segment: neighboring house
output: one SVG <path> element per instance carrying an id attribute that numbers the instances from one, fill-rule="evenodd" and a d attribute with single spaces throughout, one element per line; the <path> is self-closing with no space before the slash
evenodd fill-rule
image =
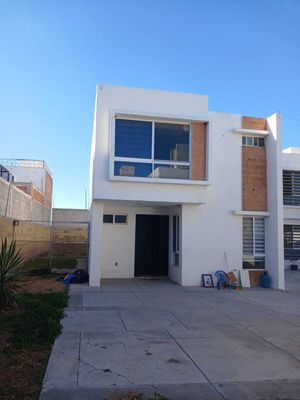
<path id="1" fill-rule="evenodd" d="M 141 276 L 165 276 L 181 285 L 201 285 L 201 274 L 213 273 L 218 269 L 230 270 L 235 269 L 268 270 L 275 288 L 284 289 L 283 244 L 282 164 L 280 114 L 273 114 L 267 118 L 243 117 L 239 115 L 212 111 L 208 110 L 208 97 L 203 95 L 103 85 L 97 85 L 90 170 L 90 246 L 89 269 L 91 286 L 99 286 L 101 278 L 129 278 Z"/>
<path id="2" fill-rule="evenodd" d="M 0 164 L 4 165 L 14 177 L 15 185 L 25 192 L 33 196 L 38 201 L 42 203 L 46 206 L 51 209 L 52 205 L 52 198 L 53 186 L 52 175 L 45 161 L 41 160 L 13 159 L 0 159 Z"/>
<path id="3" fill-rule="evenodd" d="M 283 193 L 284 215 L 284 250 L 285 266 L 286 268 L 295 263 L 300 267 L 300 190 L 300 148 L 292 148 L 294 147 L 283 150 Z"/>
<path id="4" fill-rule="evenodd" d="M 22 220 L 45 221 L 50 221 L 51 217 L 53 184 L 52 175 L 45 161 L 39 160 L 9 159 L 2 158 L 0 160 L 0 215 Z"/>

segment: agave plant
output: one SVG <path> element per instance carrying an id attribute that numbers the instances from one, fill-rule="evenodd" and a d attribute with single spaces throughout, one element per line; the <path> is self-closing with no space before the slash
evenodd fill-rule
<path id="1" fill-rule="evenodd" d="M 14 240 L 8 244 L 6 237 L 1 243 L 0 260 L 0 310 L 2 310 L 13 302 L 17 300 L 17 281 L 20 276 L 23 275 L 22 267 L 23 261 L 20 255 L 20 250 L 16 251 L 16 244 Z"/>

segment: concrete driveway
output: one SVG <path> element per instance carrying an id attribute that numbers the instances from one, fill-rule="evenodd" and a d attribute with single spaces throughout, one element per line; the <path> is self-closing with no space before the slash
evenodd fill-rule
<path id="1" fill-rule="evenodd" d="M 206 400 L 228 399 L 237 400 L 260 399 L 300 399 L 300 272 L 288 271 L 287 275 L 288 289 L 286 293 L 272 290 L 250 289 L 239 292 L 199 288 L 184 288 L 167 281 L 139 280 L 106 280 L 100 289 L 73 284 L 62 335 L 55 341 L 44 380 L 41 400 L 114 399 L 117 393 L 131 391 L 145 394 L 145 398 L 152 397 L 156 391 L 172 400 Z"/>

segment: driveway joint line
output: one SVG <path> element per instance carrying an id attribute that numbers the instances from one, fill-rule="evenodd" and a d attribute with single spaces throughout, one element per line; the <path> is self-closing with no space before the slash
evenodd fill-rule
<path id="1" fill-rule="evenodd" d="M 190 330 L 188 326 L 186 325 L 175 316 L 172 311 L 167 310 L 170 314 L 171 315 L 173 316 L 175 320 L 185 327 L 187 330 Z"/>
<path id="2" fill-rule="evenodd" d="M 285 354 L 289 356 L 295 360 L 300 363 L 300 359 L 295 356 L 289 352 L 277 346 L 273 343 L 262 336 L 261 336 L 250 328 L 245 324 L 235 319 L 229 315 L 224 312 L 224 314 L 219 311 L 220 310 L 214 309 L 212 307 L 212 309 L 220 314 L 224 315 L 232 321 L 242 327 L 256 337 L 264 341 L 270 345 L 275 349 L 280 351 L 280 352 Z"/>
<path id="3" fill-rule="evenodd" d="M 78 357 L 77 372 L 76 383 L 76 387 L 78 390 L 79 380 L 79 371 L 81 359 L 81 338 L 82 334 L 80 330 L 79 336 L 79 340 Z"/>
<path id="4" fill-rule="evenodd" d="M 116 310 L 117 313 L 120 319 L 125 330 L 125 331 L 129 331 L 128 330 L 126 326 L 125 322 L 122 317 L 119 310 Z"/>
<path id="5" fill-rule="evenodd" d="M 215 387 L 213 383 L 199 366 L 193 359 L 189 354 L 180 344 L 172 334 L 168 331 L 173 340 L 176 344 L 184 353 L 190 360 L 192 363 L 204 377 L 211 386 L 215 392 L 217 392 L 220 397 L 224 400 L 227 400 L 219 390 Z"/>
<path id="6" fill-rule="evenodd" d="M 132 292 L 141 304 L 146 307 L 146 304 L 144 302 L 133 289 Z"/>

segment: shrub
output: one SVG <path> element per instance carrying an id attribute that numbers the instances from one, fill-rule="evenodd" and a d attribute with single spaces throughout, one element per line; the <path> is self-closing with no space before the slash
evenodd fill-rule
<path id="1" fill-rule="evenodd" d="M 8 306 L 13 302 L 17 300 L 17 295 L 16 291 L 17 287 L 17 281 L 20 276 L 23 275 L 22 265 L 23 263 L 22 259 L 19 254 L 20 250 L 16 251 L 16 245 L 14 239 L 9 245 L 6 238 L 1 242 L 0 261 L 0 310 L 2 310 Z"/>

